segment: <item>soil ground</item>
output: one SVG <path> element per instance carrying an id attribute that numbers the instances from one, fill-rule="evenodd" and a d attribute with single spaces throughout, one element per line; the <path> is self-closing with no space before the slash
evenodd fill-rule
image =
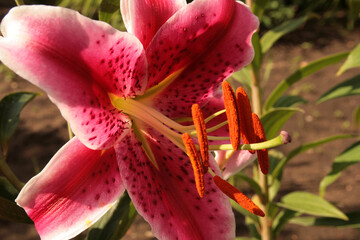
<path id="1" fill-rule="evenodd" d="M 336 78 L 336 73 L 340 64 L 321 71 L 309 77 L 294 85 L 288 92 L 293 93 L 298 93 L 309 102 L 304 107 L 304 113 L 296 113 L 284 127 L 293 137 L 293 142 L 279 149 L 286 153 L 301 144 L 333 135 L 347 133 L 360 135 L 360 129 L 354 125 L 352 114 L 354 110 L 359 104 L 360 100 L 359 96 L 331 101 L 316 105 L 315 101 L 327 90 L 338 83 L 360 73 L 359 69 L 349 71 Z M 22 112 L 20 124 L 14 138 L 11 142 L 8 159 L 9 164 L 16 174 L 24 182 L 34 175 L 34 162 L 39 169 L 43 168 L 48 161 L 54 154 L 68 139 L 66 122 L 62 118 L 58 110 L 49 100 L 45 94 L 35 98 Z M 289 35 L 275 46 L 270 55 L 273 68 L 265 89 L 266 97 L 279 82 L 299 67 L 311 61 L 330 54 L 350 50 L 360 42 L 359 27 L 350 33 L 343 30 L 344 24 L 340 23 L 327 25 L 314 22 L 306 24 L 306 27 Z M 286 167 L 280 192 L 280 197 L 292 191 L 306 191 L 317 194 L 320 181 L 330 170 L 333 159 L 356 140 L 352 139 L 336 141 L 306 152 L 295 157 Z M 360 211 L 360 163 L 345 170 L 338 180 L 327 188 L 325 198 L 345 212 L 354 211 Z M 338 240 L 342 239 L 353 240 L 360 239 L 360 231 L 353 229 L 339 229 L 323 227 L 301 227 L 297 225 L 288 224 L 278 239 L 306 240 L 317 239 Z M 7 240 L 34 240 L 39 239 L 33 226 L 13 223 L 0 220 L 0 239 Z M 40 90 L 19 77 L 5 80 L 3 72 L 0 82 L 0 99 L 10 92 L 21 91 L 32 91 L 39 92 Z M 154 239 L 148 224 L 138 217 L 124 239 L 129 240 L 134 239 L 145 240 Z M 237 216 L 237 231 L 240 236 L 248 235 L 242 216 Z M 245 193 L 252 194 L 246 185 L 243 189 Z M 2 13 L 8 10 L 4 7 Z"/>

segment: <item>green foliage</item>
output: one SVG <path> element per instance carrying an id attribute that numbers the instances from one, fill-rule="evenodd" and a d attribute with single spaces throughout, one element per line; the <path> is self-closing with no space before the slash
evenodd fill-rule
<path id="1" fill-rule="evenodd" d="M 360 212 L 349 212 L 351 213 L 346 213 L 348 220 L 344 220 L 336 218 L 322 217 L 316 218 L 318 217 L 296 217 L 290 220 L 290 222 L 296 224 L 304 226 L 325 226 L 330 227 L 328 226 L 339 228 L 356 228 L 360 231 Z"/>
<path id="2" fill-rule="evenodd" d="M 323 95 L 317 100 L 317 103 L 319 103 L 338 98 L 343 97 L 349 96 L 356 95 L 360 94 L 360 75 L 358 75 L 337 85 L 331 89 Z"/>
<path id="3" fill-rule="evenodd" d="M 102 0 L 100 5 L 99 14 L 99 20 L 104 21 L 110 23 L 111 18 L 114 13 L 120 10 L 120 1 L 118 0 Z"/>
<path id="4" fill-rule="evenodd" d="M 355 23 L 360 13 L 360 1 L 358 0 L 347 0 L 347 1 L 349 8 L 348 18 L 347 27 L 349 30 L 353 30 L 354 28 Z"/>
<path id="5" fill-rule="evenodd" d="M 302 111 L 302 110 L 298 108 L 282 107 L 280 108 L 274 108 L 270 111 L 269 111 L 261 117 L 261 121 L 263 125 L 266 135 L 268 139 L 274 138 L 282 128 L 283 126 L 292 115 L 297 111 L 303 112 Z"/>
<path id="6" fill-rule="evenodd" d="M 355 135 L 351 135 L 345 134 L 347 135 L 337 135 L 326 138 L 312 142 L 304 144 L 301 145 L 293 150 L 285 157 L 281 159 L 281 160 L 272 173 L 273 178 L 277 178 L 277 177 L 282 171 L 286 164 L 295 156 L 308 150 L 336 140 L 344 139 L 349 138 L 353 138 L 354 136 Z"/>
<path id="7" fill-rule="evenodd" d="M 10 201 L 14 201 L 16 198 L 19 192 L 5 177 L 0 177 L 0 197 L 1 197 Z"/>
<path id="8" fill-rule="evenodd" d="M 127 193 L 124 193 L 123 195 L 113 207 L 99 220 L 90 228 L 87 235 L 85 239 L 88 240 L 103 240 L 120 239 L 126 232 L 131 224 L 133 220 L 136 215 L 136 210 L 134 214 L 134 207 Z M 119 232 L 124 233 L 119 235 Z"/>
<path id="9" fill-rule="evenodd" d="M 264 107 L 266 111 L 270 110 L 271 108 L 284 92 L 288 89 L 294 84 L 304 78 L 324 68 L 332 65 L 337 63 L 341 61 L 347 57 L 349 53 L 345 51 L 345 53 L 336 54 L 328 56 L 310 63 L 306 66 L 298 70 L 289 76 L 283 81 L 279 84 L 266 101 Z"/>
<path id="10" fill-rule="evenodd" d="M 326 187 L 328 186 L 338 178 L 342 172 L 344 170 L 348 167 L 354 164 L 359 163 L 360 163 L 360 141 L 358 141 L 351 146 L 342 153 L 337 157 L 335 159 L 332 165 L 332 168 L 330 172 L 324 177 L 320 183 L 319 193 L 321 197 L 322 196 L 324 195 Z"/>
<path id="11" fill-rule="evenodd" d="M 287 209 L 284 209 L 275 217 L 272 225 L 272 233 L 274 237 L 278 236 L 279 235 L 281 231 L 291 219 L 297 216 L 301 215 L 301 213 Z"/>
<path id="12" fill-rule="evenodd" d="M 306 192 L 298 192 L 293 192 L 286 195 L 281 199 L 281 203 L 278 203 L 279 206 L 301 213 L 325 217 L 331 217 L 346 220 L 349 218 L 337 208 L 333 205 L 324 199 L 316 195 Z"/>
<path id="13" fill-rule="evenodd" d="M 359 106 L 355 109 L 354 114 L 354 120 L 356 125 L 360 125 L 360 106 Z"/>
<path id="14" fill-rule="evenodd" d="M 306 22 L 308 18 L 309 17 L 306 16 L 290 20 L 286 22 L 285 22 L 279 26 L 272 29 L 268 31 L 262 36 L 260 41 L 262 48 L 262 53 L 264 54 L 273 46 L 275 42 L 283 36 L 295 30 L 300 26 Z"/>
<path id="15" fill-rule="evenodd" d="M 16 222 L 25 223 L 29 224 L 33 223 L 22 208 L 16 205 L 14 201 L 19 192 L 18 190 L 14 188 L 12 184 L 5 178 L 4 177 L 0 177 L 0 219 Z"/>
<path id="16" fill-rule="evenodd" d="M 24 223 L 30 224 L 33 223 L 26 213 L 21 207 L 17 206 L 15 202 L 11 201 L 8 200 L 2 197 L 0 197 L 0 219 L 3 219 L 9 221 Z"/>
<path id="17" fill-rule="evenodd" d="M 291 107 L 295 106 L 299 104 L 305 104 L 308 102 L 301 97 L 302 96 L 294 95 L 284 95 L 280 97 L 279 98 L 274 105 L 275 108 L 286 107 Z"/>
<path id="18" fill-rule="evenodd" d="M 358 44 L 350 53 L 345 62 L 340 68 L 338 72 L 337 73 L 338 76 L 342 74 L 344 72 L 352 68 L 359 67 L 360 67 L 360 44 Z"/>
<path id="19" fill-rule="evenodd" d="M 27 92 L 19 92 L 17 93 L 13 93 L 6 96 L 0 101 L 0 144 L 4 147 L 6 147 L 9 141 L 15 132 L 18 125 L 20 113 L 24 106 L 38 94 Z"/>

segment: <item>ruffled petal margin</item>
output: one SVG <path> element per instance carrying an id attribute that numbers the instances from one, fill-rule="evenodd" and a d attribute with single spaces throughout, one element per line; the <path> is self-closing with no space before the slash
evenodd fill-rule
<path id="1" fill-rule="evenodd" d="M 120 32 L 103 22 L 95 21 L 81 15 L 77 12 L 66 8 L 35 5 L 37 6 L 24 6 L 13 8 L 2 21 L 1 30 L 4 37 L 0 37 L 0 60 L 18 74 L 46 91 L 50 98 L 59 108 L 63 116 L 70 124 L 74 132 L 85 145 L 92 149 L 104 149 L 110 147 L 128 132 L 131 124 L 127 116 L 114 109 L 109 100 L 108 93 L 112 93 L 121 96 L 134 96 L 143 92 L 147 82 L 145 54 L 142 45 L 137 38 L 129 34 Z"/>
<path id="2" fill-rule="evenodd" d="M 120 6 L 123 19 L 128 32 L 134 34 L 142 43 L 145 49 L 146 48 L 159 28 L 177 11 L 187 4 L 185 0 L 120 0 Z"/>
<path id="3" fill-rule="evenodd" d="M 217 92 L 222 82 L 234 72 L 249 64 L 253 58 L 254 53 L 251 41 L 252 34 L 257 30 L 258 20 L 246 5 L 230 0 L 196 0 L 180 10 L 161 27 L 146 51 L 149 64 L 149 78 L 148 87 L 152 87 L 165 79 L 168 75 L 178 71 L 182 71 L 175 81 L 153 98 L 153 106 L 171 118 L 190 115 L 190 109 L 192 104 L 208 100 Z"/>

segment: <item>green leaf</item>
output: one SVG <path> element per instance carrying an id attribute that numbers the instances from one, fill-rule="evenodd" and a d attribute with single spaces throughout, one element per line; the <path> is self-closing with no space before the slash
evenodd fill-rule
<path id="1" fill-rule="evenodd" d="M 349 10 L 347 14 L 348 18 L 347 26 L 348 30 L 353 30 L 354 28 L 355 23 L 359 15 L 360 11 L 360 1 L 358 0 L 347 0 L 348 6 L 349 6 Z"/>
<path id="2" fill-rule="evenodd" d="M 319 103 L 338 98 L 343 97 L 349 96 L 356 95 L 360 94 L 360 75 L 358 75 L 337 85 L 321 96 L 317 101 L 317 103 Z"/>
<path id="3" fill-rule="evenodd" d="M 19 192 L 5 177 L 0 177 L 0 197 L 1 197 L 8 200 L 13 201 L 15 200 Z"/>
<path id="4" fill-rule="evenodd" d="M 304 16 L 302 17 L 290 20 L 285 22 L 279 26 L 267 32 L 262 36 L 260 41 L 262 48 L 262 53 L 264 54 L 273 46 L 276 41 L 286 34 L 291 32 L 300 27 L 303 23 L 307 21 L 308 17 L 309 16 Z"/>
<path id="5" fill-rule="evenodd" d="M 360 141 L 358 141 L 348 148 L 337 157 L 335 159 L 332 165 L 332 170 L 324 177 L 320 183 L 319 192 L 320 196 L 323 196 L 325 192 L 327 186 L 329 185 L 337 179 L 340 175 L 343 170 L 352 165 L 360 162 Z"/>
<path id="6" fill-rule="evenodd" d="M 359 67 L 360 67 L 360 44 L 358 44 L 350 53 L 345 62 L 340 68 L 338 72 L 337 73 L 338 77 L 340 75 L 347 70 L 352 68 Z"/>
<path id="7" fill-rule="evenodd" d="M 339 140 L 339 139 L 352 138 L 356 136 L 352 135 L 344 134 L 342 135 L 337 135 L 322 139 L 316 141 L 303 144 L 291 151 L 286 157 L 282 158 L 280 162 L 276 167 L 272 173 L 273 178 L 277 178 L 277 177 L 282 171 L 287 162 L 297 155 L 304 152 L 308 150 L 332 141 Z"/>
<path id="8" fill-rule="evenodd" d="M 275 137 L 289 118 L 293 115 L 294 112 L 298 111 L 302 112 L 304 110 L 297 108 L 291 108 L 284 107 L 280 108 L 275 108 L 269 111 L 262 116 L 261 119 L 267 139 L 271 139 Z"/>
<path id="9" fill-rule="evenodd" d="M 231 200 L 231 205 L 234 210 L 246 217 L 247 217 L 252 220 L 252 222 L 259 224 L 260 224 L 258 217 L 255 215 L 246 210 L 237 203 L 235 201 Z"/>
<path id="10" fill-rule="evenodd" d="M 13 135 L 17 127 L 19 120 L 20 113 L 24 106 L 37 95 L 36 93 L 24 92 L 16 92 L 18 93 L 13 93 L 6 96 L 0 101 L 0 144 L 6 145 Z"/>
<path id="11" fill-rule="evenodd" d="M 129 208 L 129 209 L 124 217 L 121 221 L 119 226 L 118 226 L 117 230 L 113 235 L 111 239 L 112 240 L 116 240 L 120 239 L 125 235 L 127 231 L 130 227 L 134 221 L 137 215 L 137 211 L 136 211 L 135 207 L 131 201 Z"/>
<path id="12" fill-rule="evenodd" d="M 360 104 L 355 110 L 353 116 L 354 114 L 354 121 L 357 126 L 360 125 Z"/>
<path id="13" fill-rule="evenodd" d="M 349 53 L 345 52 L 346 53 L 341 53 L 328 56 L 324 58 L 314 61 L 310 63 L 306 66 L 302 68 L 301 68 L 289 76 L 277 86 L 275 90 L 274 90 L 266 101 L 264 107 L 265 110 L 269 110 L 276 102 L 285 91 L 290 88 L 293 84 L 306 77 L 328 66 L 338 63 L 347 57 Z"/>
<path id="14" fill-rule="evenodd" d="M 253 4 L 253 9 L 252 9 L 254 14 L 259 18 L 259 20 L 261 19 L 264 12 L 266 8 L 267 4 L 270 1 L 268 0 L 257 0 L 252 2 Z"/>
<path id="15" fill-rule="evenodd" d="M 86 237 L 86 240 L 106 240 L 111 239 L 113 235 L 117 230 L 122 221 L 127 218 L 130 208 L 131 204 L 131 200 L 126 192 L 111 209 L 99 220 L 90 228 Z"/>
<path id="16" fill-rule="evenodd" d="M 225 81 L 228 81 L 233 88 L 236 89 L 240 86 L 241 86 L 248 92 L 252 91 L 251 90 L 251 71 L 249 67 L 245 67 L 238 71 L 236 72 L 231 75 L 232 76 Z"/>
<path id="17" fill-rule="evenodd" d="M 310 217 L 297 217 L 290 220 L 291 223 L 298 224 L 304 226 L 328 226 L 340 228 L 356 228 L 360 229 L 360 212 L 349 212 L 351 213 L 346 213 L 348 219 L 347 221 L 340 219 L 334 218 L 320 217 L 322 218 Z"/>
<path id="18" fill-rule="evenodd" d="M 277 235 L 279 235 L 281 231 L 291 219 L 297 216 L 301 215 L 301 213 L 287 209 L 285 209 L 281 211 L 275 218 L 272 225 L 272 230 L 274 237 L 275 240 Z"/>
<path id="19" fill-rule="evenodd" d="M 308 102 L 301 97 L 302 96 L 294 95 L 283 95 L 278 99 L 274 105 L 275 109 L 277 107 L 292 107 L 298 104 L 305 104 Z"/>
<path id="20" fill-rule="evenodd" d="M 281 199 L 281 203 L 276 203 L 280 206 L 301 213 L 307 214 L 324 217 L 330 217 L 337 218 L 345 220 L 348 220 L 348 217 L 337 208 L 333 205 L 324 199 L 318 196 L 311 193 L 306 192 L 302 192 L 293 192 L 286 195 Z"/>
<path id="21" fill-rule="evenodd" d="M 99 14 L 99 20 L 109 23 L 113 14 L 120 9 L 120 1 L 118 0 L 102 0 L 100 5 Z"/>
<path id="22" fill-rule="evenodd" d="M 16 205 L 15 201 L 10 201 L 2 197 L 0 197 L 0 219 L 3 219 L 9 221 L 24 223 L 30 224 L 33 223 L 31 219 L 27 216 L 26 212 L 20 207 Z"/>
<path id="23" fill-rule="evenodd" d="M 241 172 L 238 172 L 234 177 L 235 179 L 239 179 L 244 181 L 248 183 L 250 187 L 254 190 L 257 195 L 262 196 L 262 191 L 260 185 L 252 178 L 246 175 Z"/>

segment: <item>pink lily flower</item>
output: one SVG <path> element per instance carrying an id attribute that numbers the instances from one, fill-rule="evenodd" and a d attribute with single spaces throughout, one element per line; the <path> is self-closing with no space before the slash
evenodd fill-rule
<path id="1" fill-rule="evenodd" d="M 40 6 L 24 6 L 13 8 L 1 23 L 0 60 L 21 76 L 44 90 L 70 124 L 76 136 L 62 147 L 43 170 L 26 184 L 16 200 L 33 220 L 42 239 L 68 239 L 77 235 L 99 219 L 116 201 L 126 189 L 140 215 L 150 223 L 154 235 L 160 239 L 235 239 L 235 223 L 229 200 L 215 185 L 210 174 L 205 173 L 205 196 L 200 198 L 195 187 L 193 170 L 181 140 L 181 133 L 193 131 L 193 126 L 184 126 L 173 120 L 191 117 L 191 105 L 197 103 L 202 106 L 205 117 L 212 114 L 214 101 L 210 101 L 217 92 L 222 81 L 251 61 L 254 56 L 250 38 L 258 26 L 258 20 L 245 5 L 233 0 L 196 0 L 187 5 L 185 0 L 121 0 L 121 11 L 129 33 L 118 31 L 105 23 L 89 19 L 72 10 L 58 7 Z M 221 174 L 210 153 L 210 166 L 217 175 Z"/>

